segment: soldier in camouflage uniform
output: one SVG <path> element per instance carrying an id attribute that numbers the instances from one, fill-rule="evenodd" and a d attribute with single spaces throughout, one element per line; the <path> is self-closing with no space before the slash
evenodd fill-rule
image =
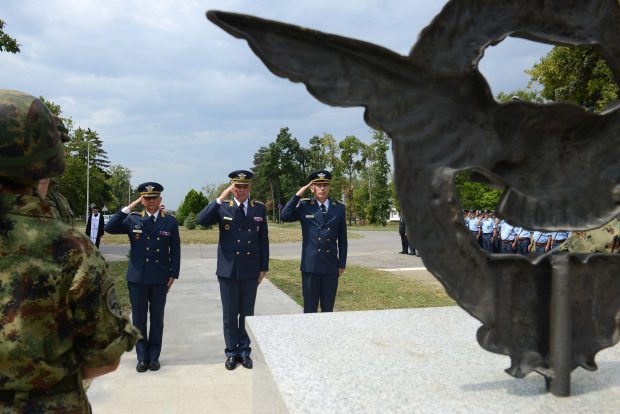
<path id="1" fill-rule="evenodd" d="M 90 407 L 82 387 L 82 379 L 92 378 L 115 370 L 123 352 L 130 350 L 140 334 L 121 313 L 113 281 L 108 274 L 107 265 L 98 251 L 86 236 L 59 220 L 51 205 L 44 201 L 48 178 L 64 172 L 64 149 L 59 128 L 48 109 L 37 98 L 15 91 L 0 90 L 0 379 L 0 413 L 89 413 Z"/>
<path id="2" fill-rule="evenodd" d="M 593 230 L 587 231 L 574 232 L 563 245 L 558 248 L 559 251 L 568 251 L 574 253 L 620 253 L 620 220 L 618 217 L 601 227 Z"/>

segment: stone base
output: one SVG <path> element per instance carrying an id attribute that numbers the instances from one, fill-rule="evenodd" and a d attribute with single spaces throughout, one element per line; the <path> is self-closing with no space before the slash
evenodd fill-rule
<path id="1" fill-rule="evenodd" d="M 575 413 L 580 412 L 617 413 L 620 408 L 620 346 L 607 349 L 597 354 L 598 371 L 591 372 L 578 368 L 572 374 L 572 397 L 556 397 L 545 391 L 544 377 L 532 373 L 524 379 L 513 378 L 503 371 L 511 365 L 508 357 L 487 352 L 478 345 L 475 335 L 480 323 L 458 307 L 434 308 L 296 315 L 255 316 L 246 320 L 253 343 L 254 375 L 254 412 L 259 413 L 463 413 Z"/>

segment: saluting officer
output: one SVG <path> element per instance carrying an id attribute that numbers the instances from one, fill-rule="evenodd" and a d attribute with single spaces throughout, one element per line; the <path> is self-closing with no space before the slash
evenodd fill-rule
<path id="1" fill-rule="evenodd" d="M 263 203 L 249 199 L 250 191 L 250 181 L 253 177 L 253 173 L 245 170 L 238 170 L 230 173 L 231 185 L 223 191 L 219 197 L 207 205 L 198 215 L 197 222 L 205 227 L 219 223 L 218 257 L 216 273 L 218 277 L 223 313 L 223 329 L 226 348 L 225 353 L 227 358 L 225 364 L 226 369 L 233 370 L 239 361 L 246 368 L 251 369 L 253 365 L 250 355 L 251 351 L 250 340 L 245 328 L 245 317 L 253 315 L 258 285 L 264 278 L 268 270 L 269 255 L 268 232 L 266 209 Z M 232 191 L 233 199 L 227 200 Z"/>
<path id="2" fill-rule="evenodd" d="M 110 234 L 127 234 L 131 245 L 128 269 L 126 274 L 132 311 L 133 324 L 140 330 L 143 338 L 137 342 L 136 347 L 138 363 L 136 367 L 137 372 L 156 371 L 160 368 L 159 358 L 162 346 L 164 311 L 167 294 L 175 279 L 178 279 L 180 270 L 180 239 L 177 218 L 160 211 L 162 185 L 154 182 L 147 182 L 138 186 L 140 197 L 111 217 L 104 229 Z M 145 209 L 140 213 L 131 211 L 141 203 Z M 150 311 L 150 327 L 147 335 L 147 315 Z"/>
<path id="3" fill-rule="evenodd" d="M 320 170 L 312 173 L 309 177 L 309 183 L 299 189 L 287 203 L 281 213 L 281 219 L 286 222 L 300 221 L 303 236 L 301 265 L 302 279 L 302 290 L 304 301 L 304 313 L 314 313 L 318 311 L 319 301 L 322 312 L 333 312 L 339 277 L 345 272 L 347 253 L 347 237 L 345 213 L 344 205 L 328 198 L 331 175 L 328 171 Z M 301 197 L 309 187 L 315 197 L 311 199 L 301 199 Z"/>

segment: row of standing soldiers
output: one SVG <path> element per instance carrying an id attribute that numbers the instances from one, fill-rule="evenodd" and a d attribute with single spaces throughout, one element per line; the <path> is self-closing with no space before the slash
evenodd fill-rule
<path id="1" fill-rule="evenodd" d="M 494 212 L 487 210 L 483 211 L 463 210 L 465 224 L 473 236 L 484 250 L 490 253 L 515 253 L 527 255 L 531 252 L 545 252 L 553 249 L 559 246 L 567 240 L 571 233 L 567 231 L 546 232 L 542 231 L 533 231 L 520 227 L 513 226 L 509 223 L 496 217 Z"/>

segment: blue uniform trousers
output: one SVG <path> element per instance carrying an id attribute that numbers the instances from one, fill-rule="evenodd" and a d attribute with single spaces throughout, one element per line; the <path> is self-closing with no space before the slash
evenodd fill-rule
<path id="1" fill-rule="evenodd" d="M 245 328 L 245 316 L 253 316 L 258 284 L 258 279 L 235 279 L 218 277 L 223 314 L 223 328 L 225 343 L 225 353 L 227 357 L 234 356 L 240 357 L 249 356 L 251 352 L 250 339 Z"/>
<path id="2" fill-rule="evenodd" d="M 508 254 L 515 253 L 515 252 L 512 247 L 512 245 L 513 241 L 511 240 L 503 241 L 503 239 L 500 243 L 501 250 L 500 252 L 505 254 L 508 253 Z"/>
<path id="3" fill-rule="evenodd" d="M 519 240 L 517 243 L 517 253 L 523 255 L 527 256 L 529 253 L 530 239 L 525 239 L 527 240 Z"/>
<path id="4" fill-rule="evenodd" d="M 493 253 L 493 243 L 491 239 L 493 235 L 492 233 L 484 233 L 482 234 L 483 248 L 484 250 L 490 253 Z"/>
<path id="5" fill-rule="evenodd" d="M 138 283 L 128 282 L 128 287 L 132 311 L 132 322 L 140 331 L 143 338 L 136 343 L 137 360 L 148 362 L 158 360 L 160 355 L 162 344 L 164 315 L 164 311 L 168 289 L 166 285 L 159 284 L 151 285 Z M 148 336 L 147 333 L 147 313 L 151 314 L 150 315 Z"/>
<path id="6" fill-rule="evenodd" d="M 321 312 L 332 312 L 334 307 L 339 278 L 338 274 L 322 274 L 302 272 L 302 291 L 304 302 L 304 313 L 316 313 L 320 302 Z"/>

